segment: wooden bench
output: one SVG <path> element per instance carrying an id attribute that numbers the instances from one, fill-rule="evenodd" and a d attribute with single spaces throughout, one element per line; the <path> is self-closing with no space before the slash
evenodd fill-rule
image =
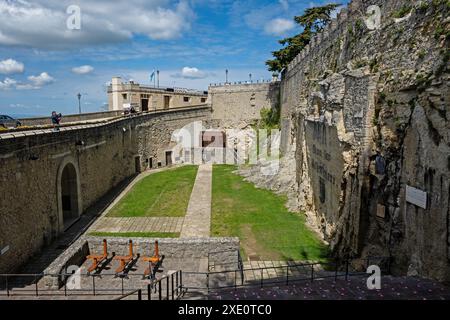
<path id="1" fill-rule="evenodd" d="M 115 255 L 114 260 L 118 260 L 120 261 L 120 265 L 116 270 L 116 274 L 122 273 L 125 269 L 128 263 L 129 263 L 134 260 L 133 248 L 133 244 L 132 240 L 129 240 L 129 255 L 127 256 L 116 256 Z"/>
<path id="2" fill-rule="evenodd" d="M 92 260 L 92 264 L 88 269 L 88 273 L 92 273 L 90 272 L 97 270 L 100 264 L 108 258 L 107 241 L 105 238 L 103 241 L 103 254 L 101 255 L 89 255 L 85 258 L 88 260 Z"/>
<path id="3" fill-rule="evenodd" d="M 155 246 L 154 255 L 151 257 L 141 257 L 144 261 L 149 263 L 149 267 L 145 270 L 144 274 L 144 278 L 150 275 L 152 279 L 154 279 L 156 274 L 164 259 L 164 255 L 162 256 L 159 255 L 159 245 L 158 241 L 155 241 Z"/>

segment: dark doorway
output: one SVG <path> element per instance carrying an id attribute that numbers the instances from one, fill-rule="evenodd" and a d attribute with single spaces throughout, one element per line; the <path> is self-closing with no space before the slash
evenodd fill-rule
<path id="1" fill-rule="evenodd" d="M 149 169 L 153 168 L 153 158 L 149 158 L 148 161 L 148 168 L 151 168 Z"/>
<path id="2" fill-rule="evenodd" d="M 63 222 L 64 230 L 67 230 L 79 217 L 78 189 L 77 184 L 77 175 L 76 170 L 72 163 L 67 164 L 63 170 L 61 178 L 61 199 L 63 215 Z"/>
<path id="3" fill-rule="evenodd" d="M 168 166 L 172 165 L 172 151 L 166 151 L 166 166 Z"/>
<path id="4" fill-rule="evenodd" d="M 135 158 L 135 172 L 137 173 L 141 173 L 141 160 L 140 156 L 136 157 Z"/>
<path id="5" fill-rule="evenodd" d="M 202 134 L 202 147 L 204 148 L 208 147 L 219 148 L 226 148 L 226 136 L 225 132 L 217 131 L 203 131 Z"/>
<path id="6" fill-rule="evenodd" d="M 170 96 L 164 96 L 164 109 L 168 109 L 170 106 Z"/>
<path id="7" fill-rule="evenodd" d="M 149 110 L 149 100 L 147 99 L 141 99 L 141 111 L 144 112 L 148 112 Z"/>

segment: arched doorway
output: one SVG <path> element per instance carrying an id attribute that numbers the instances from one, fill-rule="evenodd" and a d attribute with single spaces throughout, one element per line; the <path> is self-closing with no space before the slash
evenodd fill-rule
<path id="1" fill-rule="evenodd" d="M 66 160 L 61 165 L 59 170 L 57 183 L 58 195 L 59 219 L 60 231 L 62 232 L 66 230 L 80 218 L 81 208 L 80 185 L 78 171 L 76 166 L 73 161 Z"/>

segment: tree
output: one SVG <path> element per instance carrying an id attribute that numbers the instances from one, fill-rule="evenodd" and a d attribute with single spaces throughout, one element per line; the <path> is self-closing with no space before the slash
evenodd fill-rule
<path id="1" fill-rule="evenodd" d="M 275 59 L 266 61 L 269 71 L 276 72 L 281 72 L 309 43 L 314 35 L 315 34 L 322 31 L 327 24 L 331 22 L 331 13 L 341 5 L 339 4 L 329 4 L 324 6 L 311 8 L 307 9 L 302 16 L 295 16 L 293 20 L 303 28 L 303 32 L 293 37 L 286 38 L 278 41 L 285 48 L 272 52 Z"/>

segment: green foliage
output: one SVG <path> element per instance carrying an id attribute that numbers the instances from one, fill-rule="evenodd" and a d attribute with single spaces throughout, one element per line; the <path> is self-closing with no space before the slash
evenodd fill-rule
<path id="1" fill-rule="evenodd" d="M 447 30 L 446 27 L 441 24 L 439 24 L 436 28 L 434 35 L 435 39 L 438 40 L 442 37 L 441 36 L 445 35 L 445 37 L 447 40 L 450 39 L 450 30 Z"/>
<path id="2" fill-rule="evenodd" d="M 355 25 L 356 31 L 359 32 L 363 31 L 364 29 L 364 25 L 365 25 L 362 19 L 358 19 L 357 21 L 356 19 Z"/>
<path id="3" fill-rule="evenodd" d="M 410 5 L 405 5 L 393 14 L 394 18 L 402 18 L 404 17 L 411 12 L 412 8 Z"/>
<path id="4" fill-rule="evenodd" d="M 244 258 L 250 256 L 256 256 L 263 260 L 326 261 L 328 254 L 328 248 L 306 225 L 306 218 L 303 214 L 289 212 L 284 205 L 288 199 L 284 196 L 277 195 L 270 191 L 257 188 L 252 184 L 246 181 L 241 177 L 233 173 L 235 166 L 221 165 L 213 166 L 212 197 L 211 237 L 226 237 L 231 236 L 240 238 L 241 248 Z"/>
<path id="5" fill-rule="evenodd" d="M 354 66 L 355 66 L 356 69 L 358 69 L 366 66 L 367 64 L 368 63 L 364 60 L 360 60 L 356 61 Z"/>
<path id="6" fill-rule="evenodd" d="M 416 85 L 418 89 L 419 92 L 423 92 L 425 89 L 431 85 L 430 75 L 428 75 L 418 74 L 416 77 Z"/>
<path id="7" fill-rule="evenodd" d="M 112 209 L 107 215 L 110 217 L 181 217 L 185 216 L 198 168 L 197 166 L 184 166 L 177 168 L 153 173 L 136 183 L 133 187 Z"/>
<path id="8" fill-rule="evenodd" d="M 294 21 L 302 27 L 303 32 L 293 37 L 286 38 L 278 41 L 284 47 L 277 51 L 272 52 L 274 59 L 266 61 L 269 71 L 276 72 L 281 72 L 310 42 L 314 34 L 320 32 L 331 20 L 331 13 L 341 4 L 328 4 L 324 6 L 311 8 L 307 9 L 302 16 L 295 16 Z"/>
<path id="9" fill-rule="evenodd" d="M 259 123 L 258 127 L 262 129 L 275 129 L 280 127 L 280 109 L 278 104 L 276 107 L 272 108 L 264 108 L 260 110 L 261 119 Z"/>
<path id="10" fill-rule="evenodd" d="M 429 6 L 430 6 L 428 1 L 426 0 L 421 2 L 418 8 L 418 12 L 422 13 L 426 13 L 429 8 Z"/>
<path id="11" fill-rule="evenodd" d="M 371 60 L 369 64 L 371 72 L 378 72 L 379 69 L 378 60 L 375 56 L 375 58 Z"/>
<path id="12" fill-rule="evenodd" d="M 419 59 L 423 59 L 426 55 L 426 51 L 423 49 L 421 49 L 418 53 L 418 55 Z"/>
<path id="13" fill-rule="evenodd" d="M 374 116 L 372 122 L 373 126 L 376 126 L 374 127 L 378 126 L 379 123 L 378 118 L 379 117 Z"/>

